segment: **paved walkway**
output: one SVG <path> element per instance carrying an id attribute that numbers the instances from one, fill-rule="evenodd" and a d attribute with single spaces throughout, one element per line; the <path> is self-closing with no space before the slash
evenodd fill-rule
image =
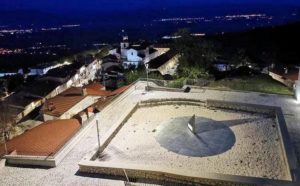
<path id="1" fill-rule="evenodd" d="M 293 98 L 275 95 L 271 95 L 256 93 L 251 93 L 231 92 L 211 90 L 202 90 L 200 89 L 194 90 L 190 93 L 150 92 L 144 95 L 144 90 L 145 82 L 139 82 L 119 97 L 117 101 L 108 106 L 91 122 L 92 126 L 89 131 L 81 140 L 70 152 L 58 167 L 49 169 L 31 168 L 7 167 L 0 169 L 0 185 L 82 185 L 106 185 L 110 186 L 117 185 L 124 185 L 123 181 L 85 177 L 76 175 L 78 168 L 78 162 L 87 154 L 93 152 L 97 144 L 96 128 L 95 121 L 98 118 L 100 122 L 100 135 L 103 136 L 109 129 L 112 124 L 122 118 L 138 101 L 153 98 L 190 98 L 203 100 L 210 99 L 232 101 L 259 104 L 278 106 L 281 106 L 285 115 L 289 131 L 294 145 L 296 149 L 298 160 L 300 160 L 300 107 Z"/>

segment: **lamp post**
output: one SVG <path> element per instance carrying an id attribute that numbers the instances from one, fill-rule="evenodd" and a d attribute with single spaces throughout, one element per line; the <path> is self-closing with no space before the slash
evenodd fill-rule
<path id="1" fill-rule="evenodd" d="M 148 79 L 148 72 L 149 64 L 145 64 L 146 70 L 147 82 L 146 91 L 148 91 L 149 84 Z"/>
<path id="2" fill-rule="evenodd" d="M 106 85 L 105 78 L 109 75 L 107 73 L 103 73 L 103 77 L 102 75 L 103 81 L 103 86 L 106 87 Z"/>
<path id="3" fill-rule="evenodd" d="M 6 132 L 4 131 L 3 133 L 4 141 L 5 155 L 7 155 L 8 154 L 7 145 Z"/>
<path id="4" fill-rule="evenodd" d="M 100 153 L 100 142 L 99 129 L 99 125 L 98 120 L 96 120 L 97 130 L 98 146 L 98 149 Z"/>

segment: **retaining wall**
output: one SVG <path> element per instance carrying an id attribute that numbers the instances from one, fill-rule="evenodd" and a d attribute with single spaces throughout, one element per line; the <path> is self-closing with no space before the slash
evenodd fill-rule
<path id="1" fill-rule="evenodd" d="M 190 172 L 159 167 L 155 166 L 118 163 L 95 162 L 89 161 L 81 161 L 79 164 L 80 169 L 78 170 L 81 172 L 94 173 L 104 175 L 114 176 L 119 177 L 126 177 L 125 174 L 131 179 L 140 179 L 159 180 L 165 182 L 170 182 L 182 184 L 189 184 L 193 185 L 198 184 L 211 185 L 234 186 L 270 186 L 274 185 L 287 186 L 296 186 L 297 184 L 293 182 L 287 181 L 274 180 L 262 178 L 258 178 L 241 176 L 235 176 L 220 174 L 208 173 L 202 172 L 200 168 L 198 172 Z"/>
<path id="2" fill-rule="evenodd" d="M 155 87 L 149 86 L 145 88 L 150 91 L 160 91 L 175 92 L 184 92 L 184 90 L 182 89 L 171 88 L 161 87 Z"/>
<path id="3" fill-rule="evenodd" d="M 7 163 L 17 165 L 29 165 L 38 166 L 51 167 L 55 167 L 56 165 L 56 163 L 54 157 L 50 156 L 49 157 L 45 156 L 31 156 L 13 155 L 7 155 L 9 156 L 5 156 L 6 160 Z"/>
<path id="4" fill-rule="evenodd" d="M 209 107 L 214 107 L 224 109 L 229 109 L 233 110 L 250 112 L 257 113 L 270 114 L 274 116 L 275 116 L 276 112 L 276 107 L 261 105 L 252 104 L 244 103 L 231 102 L 214 100 L 207 100 L 206 102 L 206 106 Z"/>

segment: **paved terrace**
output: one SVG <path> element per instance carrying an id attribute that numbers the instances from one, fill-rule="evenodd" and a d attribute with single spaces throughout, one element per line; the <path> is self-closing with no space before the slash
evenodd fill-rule
<path id="1" fill-rule="evenodd" d="M 289 132 L 296 150 L 298 160 L 300 160 L 300 107 L 293 98 L 276 95 L 253 93 L 236 92 L 196 89 L 192 89 L 191 93 L 159 92 L 150 92 L 144 95 L 145 82 L 138 82 L 137 84 L 129 89 L 115 101 L 104 109 L 95 119 L 99 119 L 100 123 L 100 135 L 103 136 L 109 129 L 112 124 L 118 121 L 129 112 L 134 105 L 141 100 L 160 98 L 190 98 L 202 100 L 211 99 L 258 104 L 277 106 L 282 107 L 287 123 Z M 85 155 L 94 151 L 97 143 L 95 120 L 91 121 L 91 127 L 87 133 L 75 147 L 70 152 L 58 167 L 49 169 L 30 168 L 8 167 L 0 168 L 0 179 L 3 185 L 110 185 L 124 185 L 123 181 L 105 179 L 101 178 L 87 177 L 79 176 L 76 174 L 78 170 L 78 163 Z"/>

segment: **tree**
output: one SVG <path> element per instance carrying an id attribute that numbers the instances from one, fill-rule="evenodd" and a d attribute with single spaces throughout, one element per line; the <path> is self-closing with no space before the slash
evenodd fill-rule
<path id="1" fill-rule="evenodd" d="M 251 59 L 248 56 L 245 49 L 240 49 L 235 53 L 237 54 L 233 55 L 232 60 L 231 60 L 233 64 L 234 64 L 238 67 L 245 66 L 251 63 Z"/>
<path id="2" fill-rule="evenodd" d="M 21 75 L 18 74 L 13 76 L 8 77 L 7 82 L 7 86 L 8 92 L 12 92 L 14 91 L 22 85 L 24 84 L 24 77 Z"/>
<path id="3" fill-rule="evenodd" d="M 268 51 L 261 52 L 263 53 L 260 56 L 260 58 L 266 65 L 270 66 L 272 64 L 278 64 L 280 60 L 279 61 L 279 57 L 278 53 L 279 54 L 278 50 L 274 47 Z"/>
<path id="4" fill-rule="evenodd" d="M 108 55 L 109 51 L 109 48 L 107 47 L 105 47 L 101 49 L 100 48 L 99 52 L 97 52 L 94 56 L 95 58 L 99 60 L 105 56 Z"/>
<path id="5" fill-rule="evenodd" d="M 216 59 L 217 55 L 215 44 L 211 41 L 209 41 L 203 38 L 197 38 L 191 35 L 191 33 L 186 29 L 180 29 L 177 33 L 178 34 L 176 35 L 181 36 L 176 40 L 175 45 L 176 50 L 178 50 L 180 54 L 179 63 L 180 64 L 179 69 L 183 70 L 185 68 L 197 68 L 201 71 L 204 71 L 208 69 L 214 61 Z"/>

